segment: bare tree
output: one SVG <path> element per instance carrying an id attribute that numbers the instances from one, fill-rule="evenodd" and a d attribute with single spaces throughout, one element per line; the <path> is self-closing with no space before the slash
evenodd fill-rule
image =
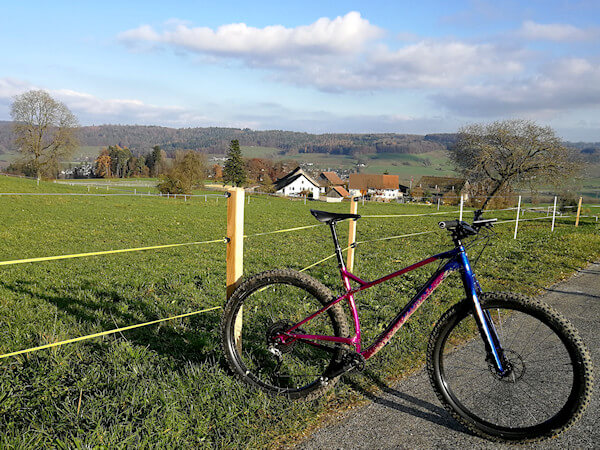
<path id="1" fill-rule="evenodd" d="M 27 162 L 32 165 L 38 178 L 47 170 L 58 167 L 58 162 L 71 154 L 78 144 L 76 129 L 79 125 L 78 120 L 63 103 L 55 100 L 46 92 L 42 90 L 32 90 L 16 96 L 11 108 L 11 116 L 14 122 L 13 127 L 13 132 L 15 136 L 15 144 L 20 152 L 25 155 Z"/>
<path id="2" fill-rule="evenodd" d="M 484 124 L 472 124 L 459 129 L 457 142 L 449 154 L 457 169 L 472 183 L 477 183 L 485 187 L 486 197 L 481 206 L 482 210 L 498 192 L 519 182 L 540 183 L 549 182 L 559 182 L 572 176 L 578 167 L 572 158 L 570 149 L 564 146 L 551 127 L 542 127 L 529 120 L 513 119 Z"/>
<path id="3" fill-rule="evenodd" d="M 207 174 L 206 163 L 206 159 L 204 155 L 193 151 L 178 152 L 173 167 L 165 174 L 161 175 L 160 182 L 157 186 L 160 193 L 183 194 L 191 194 L 194 188 L 198 186 L 203 186 L 205 178 Z"/>

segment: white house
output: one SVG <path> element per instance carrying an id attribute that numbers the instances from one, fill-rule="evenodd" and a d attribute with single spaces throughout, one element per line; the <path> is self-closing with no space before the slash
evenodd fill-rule
<path id="1" fill-rule="evenodd" d="M 299 167 L 298 167 L 285 176 L 277 180 L 274 184 L 275 189 L 277 194 L 288 196 L 298 196 L 307 195 L 315 199 L 319 199 L 320 185 L 308 175 Z"/>
<path id="2" fill-rule="evenodd" d="M 367 196 L 376 199 L 387 201 L 393 200 L 403 195 L 400 189 L 399 181 L 399 177 L 395 175 L 361 174 L 350 174 L 349 183 L 349 191 L 351 196 Z"/>

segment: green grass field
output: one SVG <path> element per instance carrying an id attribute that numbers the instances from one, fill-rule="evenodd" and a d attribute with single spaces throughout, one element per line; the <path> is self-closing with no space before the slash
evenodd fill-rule
<path id="1" fill-rule="evenodd" d="M 273 147 L 251 146 L 241 146 L 240 148 L 242 152 L 243 157 L 248 158 L 271 158 L 275 156 L 281 150 Z"/>
<path id="2" fill-rule="evenodd" d="M 413 371 L 422 364 L 426 338 L 437 317 L 461 297 L 459 277 L 451 277 L 361 374 L 348 375 L 325 399 L 306 403 L 293 403 L 248 390 L 227 372 L 219 347 L 220 310 L 35 353 L 0 360 L 0 446 L 21 448 L 122 447 L 162 448 L 273 447 L 290 444 L 332 411 L 361 401 L 378 384 Z M 225 243 L 214 244 L 26 264 L 0 266 L 0 354 L 223 304 L 225 299 Z M 1 196 L 0 261 L 45 256 L 217 239 L 226 234 L 226 199 L 198 198 L 189 201 L 137 196 Z M 498 236 L 475 268 L 485 290 L 512 290 L 532 294 L 600 257 L 600 232 L 595 218 L 584 218 L 579 228 L 574 228 L 572 219 L 560 219 L 553 234 L 548 220 L 521 223 L 518 240 L 512 240 L 513 225 L 497 225 Z M 244 275 L 279 267 L 301 269 L 333 252 L 327 227 L 322 226 L 296 232 L 246 238 Z M 369 280 L 449 247 L 449 238 L 441 231 L 437 234 L 358 245 L 355 273 Z M 255 196 L 245 206 L 245 234 L 316 224 L 308 208 L 348 211 L 348 203 L 328 204 Z M 429 275 L 431 268 L 424 268 L 357 296 L 366 342 L 370 341 Z M 415 218 L 362 218 L 358 223 L 358 240 L 367 240 L 431 229 L 446 215 Z M 0 192 L 83 192 L 84 188 L 0 176 Z M 359 205 L 360 214 L 396 214 L 436 212 L 435 206 L 388 204 Z M 331 259 L 308 272 L 339 293 L 337 266 Z M 347 241 L 346 224 L 339 225 L 342 242 Z M 498 217 L 512 218 L 514 211 Z M 456 217 L 448 207 L 448 218 Z"/>
<path id="3" fill-rule="evenodd" d="M 445 176 L 457 176 L 445 152 L 432 152 L 415 155 L 416 154 L 381 154 L 369 155 L 369 162 L 365 170 L 366 173 L 382 173 L 387 172 L 390 174 L 398 175 L 405 183 L 412 178 L 418 181 L 418 177 L 426 175 Z"/>
<path id="4" fill-rule="evenodd" d="M 313 153 L 279 156 L 275 157 L 279 159 L 295 160 L 301 163 L 312 163 L 314 168 L 320 170 L 329 170 L 340 169 L 355 170 L 359 163 L 366 165 L 360 169 L 364 173 L 382 173 L 387 172 L 394 175 L 398 175 L 401 181 L 407 184 L 411 178 L 417 179 L 424 175 L 447 176 L 456 176 L 453 168 L 445 152 L 438 151 L 419 154 L 407 154 L 385 153 L 354 156 L 346 155 L 334 155 Z"/>
<path id="5" fill-rule="evenodd" d="M 79 146 L 73 153 L 70 158 L 70 161 L 68 161 L 61 163 L 64 167 L 68 167 L 69 164 L 74 165 L 80 164 L 80 162 L 85 160 L 92 161 L 97 157 L 100 151 L 105 146 Z M 9 151 L 9 152 L 0 154 L 0 164 L 8 163 L 9 164 L 19 159 L 21 155 L 15 151 Z"/>

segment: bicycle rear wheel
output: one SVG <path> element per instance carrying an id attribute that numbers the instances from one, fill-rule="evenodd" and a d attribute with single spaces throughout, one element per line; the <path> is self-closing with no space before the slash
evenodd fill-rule
<path id="1" fill-rule="evenodd" d="M 435 326 L 429 341 L 427 366 L 431 383 L 439 399 L 447 410 L 459 421 L 478 434 L 497 441 L 528 441 L 554 437 L 568 428 L 583 414 L 591 396 L 593 379 L 591 358 L 576 330 L 567 320 L 547 305 L 516 294 L 504 293 L 490 293 L 481 295 L 481 308 L 490 315 L 499 336 L 510 373 L 503 377 L 497 375 L 493 363 L 489 361 L 472 312 L 472 304 L 464 301 L 449 309 Z"/>
<path id="2" fill-rule="evenodd" d="M 273 270 L 253 276 L 238 287 L 226 305 L 222 321 L 222 347 L 229 366 L 240 379 L 252 386 L 271 394 L 282 395 L 292 399 L 317 397 L 333 386 L 337 379 L 330 379 L 326 376 L 330 368 L 340 359 L 342 348 L 339 344 L 320 342 L 327 350 L 313 345 L 309 342 L 298 340 L 285 344 L 275 342 L 274 337 L 319 310 L 334 298 L 331 292 L 322 284 L 310 276 L 291 270 Z M 348 326 L 341 306 L 338 304 L 304 324 L 297 331 L 302 334 L 337 336 L 348 336 Z"/>

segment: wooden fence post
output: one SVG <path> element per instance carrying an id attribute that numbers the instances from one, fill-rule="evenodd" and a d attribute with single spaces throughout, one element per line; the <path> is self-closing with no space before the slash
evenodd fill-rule
<path id="1" fill-rule="evenodd" d="M 459 217 L 459 221 L 462 221 L 463 217 L 463 210 L 464 202 L 464 198 L 463 194 L 461 194 L 460 199 L 460 206 Z"/>
<path id="2" fill-rule="evenodd" d="M 354 244 L 356 236 L 356 220 L 350 220 L 349 223 L 348 252 L 347 255 L 347 270 L 351 272 L 353 271 L 355 252 Z M 350 201 L 350 214 L 357 214 L 358 201 L 357 198 L 352 197 Z"/>
<path id="3" fill-rule="evenodd" d="M 229 299 L 239 284 L 243 274 L 243 251 L 244 217 L 244 188 L 233 188 L 228 190 L 229 196 L 227 202 L 227 236 L 228 240 L 226 252 L 226 297 Z M 234 328 L 236 344 L 241 351 L 242 313 L 242 309 L 240 309 Z"/>
<path id="4" fill-rule="evenodd" d="M 575 225 L 575 227 L 578 227 L 580 215 L 582 203 L 582 197 L 580 197 L 579 200 L 578 204 L 577 215 Z"/>

